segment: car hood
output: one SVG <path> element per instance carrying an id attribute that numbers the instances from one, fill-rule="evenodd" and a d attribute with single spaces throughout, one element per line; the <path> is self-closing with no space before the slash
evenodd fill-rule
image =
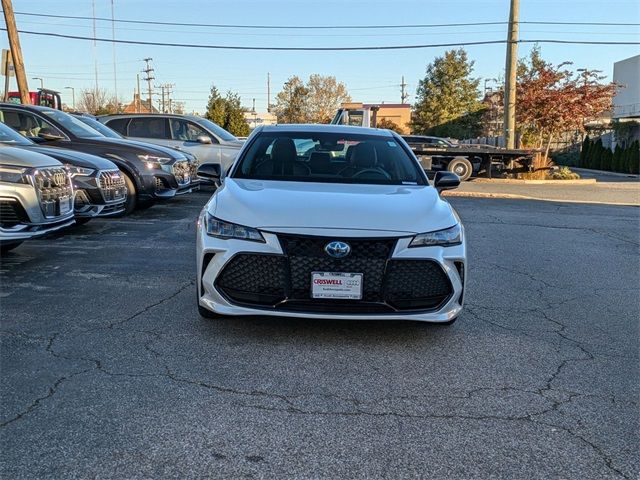
<path id="1" fill-rule="evenodd" d="M 146 154 L 172 158 L 172 159 L 181 160 L 185 158 L 179 151 L 167 148 L 159 148 L 158 146 L 149 144 L 144 142 L 140 142 L 127 139 L 102 137 L 83 140 L 83 143 L 91 143 L 96 145 L 111 146 L 118 148 L 125 149 L 133 151 L 137 154 Z"/>
<path id="2" fill-rule="evenodd" d="M 62 166 L 61 163 L 51 157 L 32 151 L 26 150 L 21 148 L 0 146 L 0 164 L 17 166 L 21 167 L 38 168 L 53 166 Z"/>
<path id="3" fill-rule="evenodd" d="M 93 155 L 76 151 L 57 148 L 36 146 L 23 147 L 23 148 L 50 156 L 64 163 L 68 163 L 75 166 L 89 168 L 99 170 L 110 170 L 117 169 L 117 166 L 112 162 L 106 159 Z"/>
<path id="4" fill-rule="evenodd" d="M 285 232 L 318 229 L 366 230 L 380 232 L 393 232 L 399 234 L 412 234 L 448 228 L 457 222 L 451 206 L 441 199 L 437 191 L 432 186 L 402 185 L 361 185 L 251 180 L 227 178 L 212 200 L 209 210 L 215 217 L 238 224 L 267 230 Z"/>

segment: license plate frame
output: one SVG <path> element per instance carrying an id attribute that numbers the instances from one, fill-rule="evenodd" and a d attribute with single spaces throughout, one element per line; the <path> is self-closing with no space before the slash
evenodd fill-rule
<path id="1" fill-rule="evenodd" d="M 349 272 L 320 272 L 316 271 L 311 273 L 311 290 L 310 294 L 312 299 L 338 300 L 361 300 L 363 296 L 364 277 L 363 273 Z"/>

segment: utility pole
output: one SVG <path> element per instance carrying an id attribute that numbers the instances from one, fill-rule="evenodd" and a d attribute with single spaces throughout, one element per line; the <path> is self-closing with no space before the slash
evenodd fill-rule
<path id="1" fill-rule="evenodd" d="M 268 73 L 267 76 L 267 112 L 270 113 L 270 73 Z M 255 107 L 254 110 L 255 112 Z"/>
<path id="2" fill-rule="evenodd" d="M 515 125 L 516 103 L 516 88 L 517 60 L 519 9 L 519 0 L 510 0 L 510 10 L 506 57 L 506 68 L 504 96 L 504 130 L 505 144 L 506 148 L 511 149 L 515 148 Z"/>
<path id="3" fill-rule="evenodd" d="M 92 9 L 93 31 L 93 49 L 94 63 L 95 85 L 95 93 L 97 97 L 99 88 L 98 73 L 97 48 L 97 43 L 96 36 L 97 38 L 96 27 L 96 19 L 95 0 L 92 0 Z"/>
<path id="4" fill-rule="evenodd" d="M 164 91 L 165 96 L 166 94 L 166 99 L 167 111 L 164 112 L 166 113 L 173 113 L 172 110 L 172 101 L 170 97 L 171 93 L 171 89 L 176 85 L 174 84 L 165 84 L 163 85 Z"/>
<path id="5" fill-rule="evenodd" d="M 21 103 L 27 105 L 31 104 L 28 86 L 22 53 L 11 0 L 1 0 L 5 19 L 10 50 L 13 62 L 18 89 L 20 93 Z"/>
<path id="6" fill-rule="evenodd" d="M 149 113 L 151 113 L 153 108 L 152 103 L 152 81 L 156 78 L 152 75 L 154 71 L 154 69 L 150 67 L 150 63 L 153 59 L 151 57 L 143 59 L 146 64 L 146 68 L 142 71 L 147 75 L 144 79 L 148 85 L 148 93 Z"/>
<path id="7" fill-rule="evenodd" d="M 140 87 L 140 76 L 141 75 L 137 74 L 137 91 L 135 96 L 134 101 L 136 112 L 137 113 L 141 113 L 140 110 L 140 96 L 141 92 Z"/>
<path id="8" fill-rule="evenodd" d="M 113 63 L 114 85 L 114 92 L 115 98 L 114 98 L 116 106 L 117 111 L 119 111 L 118 91 L 117 82 L 116 54 L 115 31 L 114 6 L 114 0 L 111 0 L 111 10 L 112 32 L 112 55 Z"/>
<path id="9" fill-rule="evenodd" d="M 405 82 L 404 76 L 402 76 L 401 87 L 401 104 L 405 104 L 409 96 L 407 92 L 406 94 L 406 89 L 407 85 Z"/>
<path id="10" fill-rule="evenodd" d="M 159 100 L 159 109 L 161 113 L 166 113 L 165 104 L 165 85 L 158 85 L 160 86 L 155 86 L 156 89 L 160 89 L 161 93 L 161 100 Z"/>

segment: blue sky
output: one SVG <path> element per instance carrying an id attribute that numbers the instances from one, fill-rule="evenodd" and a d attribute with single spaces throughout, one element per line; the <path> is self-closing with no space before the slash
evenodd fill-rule
<path id="1" fill-rule="evenodd" d="M 290 75 L 306 77 L 313 73 L 332 75 L 346 84 L 354 101 L 399 103 L 401 78 L 404 74 L 412 103 L 419 78 L 423 77 L 426 65 L 445 52 L 445 47 L 414 50 L 331 52 L 279 52 L 214 50 L 118 45 L 116 49 L 118 97 L 129 101 L 135 88 L 136 76 L 144 66 L 142 58 L 152 57 L 157 84 L 175 83 L 173 98 L 186 103 L 187 110 L 203 112 L 212 82 L 222 91 L 230 89 L 240 94 L 244 105 L 250 107 L 254 97 L 257 111 L 267 109 L 267 72 L 271 73 L 272 100 Z M 504 21 L 508 19 L 508 0 L 467 1 L 457 0 L 262 0 L 211 1 L 195 0 L 114 0 L 116 18 L 126 19 L 229 24 L 304 25 L 402 24 Z M 255 30 L 116 24 L 116 38 L 151 41 L 235 45 L 286 46 L 346 46 L 439 43 L 505 39 L 506 25 L 498 25 L 390 30 Z M 71 93 L 62 87 L 92 88 L 94 84 L 94 49 L 93 42 L 22 35 L 21 40 L 28 77 L 44 77 L 45 87 L 61 90 L 65 102 L 71 103 Z M 521 21 L 640 22 L 640 3 L 636 0 L 521 0 Z M 545 45 L 541 46 L 543 57 L 552 62 L 573 61 L 575 68 L 599 69 L 610 78 L 614 62 L 640 53 L 640 46 Z M 522 25 L 520 38 L 525 39 L 546 38 L 627 41 L 640 41 L 639 27 Z M 14 11 L 91 16 L 92 0 L 13 0 Z M 92 21 L 17 16 L 18 29 L 92 36 Z M 505 45 L 467 46 L 470 59 L 475 61 L 475 77 L 492 79 L 504 74 Z M 98 80 L 101 88 L 114 92 L 114 77 L 111 45 L 99 43 L 95 49 L 98 65 Z M 111 17 L 111 0 L 95 0 L 96 16 Z M 98 21 L 98 37 L 111 37 L 111 23 Z M 520 44 L 519 56 L 527 55 L 533 45 Z M 31 90 L 40 84 L 30 79 Z M 4 36 L 1 48 L 7 48 L 8 42 Z"/>

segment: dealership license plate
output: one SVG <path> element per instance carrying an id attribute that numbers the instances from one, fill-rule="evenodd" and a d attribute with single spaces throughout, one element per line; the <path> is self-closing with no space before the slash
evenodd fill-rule
<path id="1" fill-rule="evenodd" d="M 69 212 L 71 209 L 71 198 L 69 197 L 61 197 L 59 203 L 60 201 L 60 214 L 62 215 Z"/>
<path id="2" fill-rule="evenodd" d="M 356 300 L 362 299 L 363 274 L 358 273 L 312 272 L 312 283 L 311 287 L 312 298 Z"/>

